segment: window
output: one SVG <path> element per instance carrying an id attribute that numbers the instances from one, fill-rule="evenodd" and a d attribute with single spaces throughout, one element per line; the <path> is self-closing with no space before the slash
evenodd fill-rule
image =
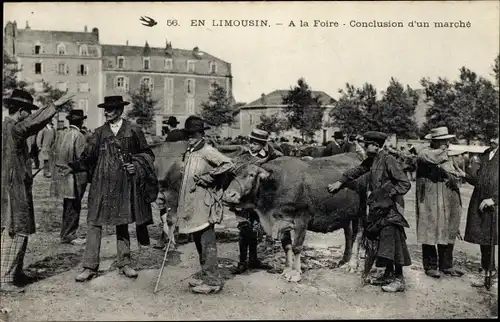
<path id="1" fill-rule="evenodd" d="M 210 61 L 209 66 L 210 73 L 217 73 L 217 64 L 215 62 L 211 62 Z"/>
<path id="2" fill-rule="evenodd" d="M 143 69 L 150 69 L 150 58 L 148 57 L 144 57 L 143 60 Z"/>
<path id="3" fill-rule="evenodd" d="M 83 64 L 79 64 L 81 65 L 78 65 L 78 70 L 77 74 L 80 75 L 87 75 L 88 73 L 88 65 Z"/>
<path id="4" fill-rule="evenodd" d="M 249 124 L 252 125 L 254 124 L 254 117 L 251 113 L 249 116 Z"/>
<path id="5" fill-rule="evenodd" d="M 87 45 L 81 45 L 80 48 L 80 55 L 83 56 L 88 56 L 88 49 Z"/>
<path id="6" fill-rule="evenodd" d="M 168 70 L 172 70 L 173 68 L 173 60 L 168 58 L 166 59 L 165 60 L 165 69 Z"/>
<path id="7" fill-rule="evenodd" d="M 68 88 L 67 84 L 68 86 L 67 82 L 59 82 L 57 85 L 57 88 L 59 91 L 66 92 Z"/>
<path id="8" fill-rule="evenodd" d="M 68 66 L 64 63 L 59 63 L 57 66 L 57 74 L 62 75 L 64 75 L 69 74 Z"/>
<path id="9" fill-rule="evenodd" d="M 186 113 L 189 114 L 195 114 L 195 108 L 194 99 L 191 98 L 186 100 Z"/>
<path id="10" fill-rule="evenodd" d="M 89 84 L 86 82 L 82 82 L 84 83 L 79 83 L 78 86 L 78 92 L 88 92 L 90 91 Z"/>
<path id="11" fill-rule="evenodd" d="M 188 96 L 193 96 L 195 91 L 195 80 L 193 79 L 190 79 L 186 80 L 186 92 Z"/>
<path id="12" fill-rule="evenodd" d="M 118 56 L 117 61 L 118 68 L 124 68 L 125 64 L 125 58 L 123 57 L 119 57 Z"/>
<path id="13" fill-rule="evenodd" d="M 174 79 L 172 77 L 169 77 L 165 78 L 165 93 L 166 95 L 171 94 L 169 95 L 173 94 L 174 90 Z"/>
<path id="14" fill-rule="evenodd" d="M 43 87 L 43 82 L 35 82 L 33 85 L 34 90 L 37 92 L 42 92 L 44 88 Z"/>
<path id="15" fill-rule="evenodd" d="M 40 43 L 37 43 L 34 48 L 34 54 L 38 55 L 41 54 L 42 50 L 42 47 Z"/>
<path id="16" fill-rule="evenodd" d="M 79 102 L 79 109 L 83 110 L 84 112 L 84 114 L 88 114 L 88 99 L 80 99 Z"/>
<path id="17" fill-rule="evenodd" d="M 145 86 L 152 92 L 154 88 L 153 79 L 150 77 L 142 77 L 140 82 L 141 86 Z"/>
<path id="18" fill-rule="evenodd" d="M 66 46 L 63 44 L 61 43 L 57 45 L 57 54 L 60 55 L 66 55 Z"/>
<path id="19" fill-rule="evenodd" d="M 172 114 L 173 106 L 173 98 L 167 98 L 166 96 L 165 101 L 165 114 Z"/>
<path id="20" fill-rule="evenodd" d="M 38 62 L 39 63 L 35 63 L 35 74 L 42 74 L 42 63 Z"/>
<path id="21" fill-rule="evenodd" d="M 129 81 L 127 77 L 123 76 L 117 76 L 115 79 L 115 89 L 120 92 L 127 92 L 129 88 Z"/>
<path id="22" fill-rule="evenodd" d="M 190 72 L 194 72 L 195 70 L 195 61 L 187 61 L 187 71 Z"/>

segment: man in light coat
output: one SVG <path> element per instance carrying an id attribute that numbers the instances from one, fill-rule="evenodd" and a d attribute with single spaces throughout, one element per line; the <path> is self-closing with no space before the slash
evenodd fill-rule
<path id="1" fill-rule="evenodd" d="M 62 243 L 69 243 L 75 245 L 83 245 L 86 240 L 78 238 L 77 231 L 79 226 L 79 222 L 81 209 L 81 204 L 86 188 L 88 180 L 86 171 L 65 176 L 60 176 L 56 173 L 53 174 L 54 181 L 53 181 L 55 196 L 63 199 L 63 212 L 60 237 Z M 64 131 L 57 137 L 54 149 L 54 156 L 56 164 L 64 164 L 76 161 L 82 154 L 86 145 L 86 140 L 85 135 L 81 131 L 84 120 L 88 117 L 84 115 L 83 110 L 71 110 L 67 117 L 70 125 L 68 129 Z"/>
<path id="2" fill-rule="evenodd" d="M 23 263 L 28 241 L 28 236 L 35 233 L 36 229 L 35 222 L 32 190 L 33 180 L 29 159 L 27 142 L 27 138 L 35 134 L 45 126 L 62 106 L 69 101 L 75 95 L 67 95 L 54 102 L 55 105 L 40 109 L 33 103 L 33 98 L 27 91 L 15 89 L 10 97 L 3 100 L 9 114 L 3 121 L 2 132 L 1 211 L 1 238 L 0 289 L 5 292 L 21 292 L 23 289 L 15 285 L 25 277 L 23 270 Z"/>
<path id="3" fill-rule="evenodd" d="M 430 146 L 423 149 L 417 154 L 416 191 L 417 243 L 422 244 L 423 265 L 426 275 L 437 278 L 443 273 L 450 276 L 458 277 L 464 274 L 453 267 L 453 252 L 455 240 L 458 235 L 462 209 L 459 187 L 458 188 L 459 179 L 466 174 L 456 167 L 453 161 L 448 154 L 449 140 L 456 136 L 448 133 L 447 127 L 439 127 L 431 130 L 425 138 L 431 140 Z"/>
<path id="4" fill-rule="evenodd" d="M 50 122 L 38 133 L 37 138 L 37 145 L 40 149 L 39 159 L 41 159 L 43 168 L 43 173 L 44 177 L 49 178 L 51 177 L 51 163 L 53 156 L 53 150 L 56 137 L 56 131 L 54 128 L 52 123 Z"/>
<path id="5" fill-rule="evenodd" d="M 188 148 L 183 158 L 184 166 L 184 171 L 181 188 L 179 194 L 178 212 L 179 224 L 179 234 L 193 234 L 194 241 L 199 255 L 199 259 L 202 270 L 188 282 L 192 292 L 205 294 L 216 293 L 222 289 L 224 283 L 219 273 L 217 255 L 217 249 L 215 235 L 215 224 L 222 222 L 222 204 L 217 199 L 217 193 L 214 188 L 217 184 L 217 177 L 233 169 L 232 160 L 221 153 L 207 141 L 204 135 L 204 131 L 209 128 L 202 119 L 196 116 L 191 116 L 186 119 L 184 130 L 188 136 Z"/>

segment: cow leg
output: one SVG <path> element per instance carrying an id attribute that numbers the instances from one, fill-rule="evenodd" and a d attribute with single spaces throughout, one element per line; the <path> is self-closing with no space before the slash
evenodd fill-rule
<path id="1" fill-rule="evenodd" d="M 360 222 L 359 220 L 353 220 L 352 223 L 353 232 L 352 237 L 353 242 L 352 247 L 353 252 L 349 261 L 348 262 L 347 268 L 348 272 L 356 272 L 359 267 L 360 252 L 361 244 L 361 239 L 362 235 L 359 228 Z"/>
<path id="2" fill-rule="evenodd" d="M 284 232 L 282 240 L 281 239 L 283 250 L 285 251 L 286 257 L 286 266 L 284 269 L 282 274 L 284 275 L 293 270 L 293 254 L 292 247 L 291 232 L 289 231 L 285 231 L 287 232 Z"/>
<path id="3" fill-rule="evenodd" d="M 293 269 L 284 276 L 289 281 L 294 282 L 298 282 L 302 279 L 301 258 L 301 253 L 305 239 L 307 228 L 306 224 L 309 220 L 301 220 L 301 222 L 295 224 L 295 237 L 293 242 L 292 251 L 294 255 Z"/>
<path id="4" fill-rule="evenodd" d="M 338 265 L 341 266 L 349 262 L 352 256 L 353 238 L 353 231 L 352 222 L 350 222 L 343 228 L 344 230 L 345 244 L 344 252 L 343 256 Z"/>

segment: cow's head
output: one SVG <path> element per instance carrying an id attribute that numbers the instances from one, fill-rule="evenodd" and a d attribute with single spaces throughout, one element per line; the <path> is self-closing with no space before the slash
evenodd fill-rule
<path id="1" fill-rule="evenodd" d="M 235 206 L 245 206 L 242 204 L 250 202 L 250 203 L 254 202 L 261 182 L 269 177 L 270 173 L 257 165 L 253 164 L 241 164 L 236 166 L 234 171 L 233 171 L 231 180 L 223 195 L 223 201 L 227 204 Z"/>

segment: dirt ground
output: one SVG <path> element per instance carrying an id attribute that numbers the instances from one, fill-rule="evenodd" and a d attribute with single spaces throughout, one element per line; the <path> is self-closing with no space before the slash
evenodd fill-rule
<path id="1" fill-rule="evenodd" d="M 407 194 L 405 214 L 411 226 L 407 233 L 413 264 L 405 269 L 407 292 L 392 294 L 385 293 L 378 287 L 361 285 L 361 273 L 348 273 L 342 268 L 334 267 L 342 255 L 344 243 L 343 233 L 319 234 L 308 232 L 304 262 L 304 273 L 301 283 L 288 283 L 278 273 L 283 267 L 284 257 L 281 251 L 263 253 L 262 258 L 276 266 L 276 272 L 254 271 L 238 276 L 231 276 L 228 271 L 238 258 L 234 232 L 235 223 L 229 215 L 219 230 L 219 249 L 220 267 L 227 281 L 221 293 L 209 296 L 192 294 L 187 288 L 187 279 L 199 269 L 196 251 L 193 243 L 182 245 L 170 252 L 157 295 L 153 293 L 164 251 L 152 249 L 138 249 L 134 225 L 130 226 L 134 266 L 139 270 L 139 278 L 131 280 L 119 275 L 114 265 L 116 242 L 112 228 L 102 241 L 100 276 L 87 283 L 81 284 L 73 281 L 79 270 L 84 247 L 59 244 L 59 234 L 62 206 L 49 197 L 50 182 L 40 175 L 36 178 L 34 193 L 38 233 L 30 237 L 25 264 L 26 272 L 37 277 L 37 281 L 27 285 L 24 295 L 1 295 L 1 308 L 9 308 L 9 321 L 58 320 L 154 320 L 233 319 L 367 319 L 390 318 L 491 318 L 497 315 L 497 287 L 488 292 L 470 286 L 471 279 L 479 276 L 479 246 L 457 241 L 455 253 L 455 265 L 467 273 L 461 278 L 443 277 L 437 280 L 426 276 L 422 270 L 420 245 L 416 245 L 414 201 L 414 189 Z M 472 190 L 471 186 L 462 186 L 464 209 L 461 233 L 465 230 L 466 210 Z M 159 237 L 160 225 L 150 226 L 150 234 L 153 241 Z M 81 233 L 85 234 L 86 196 L 81 221 Z M 159 214 L 155 212 L 155 222 L 159 222 Z"/>

